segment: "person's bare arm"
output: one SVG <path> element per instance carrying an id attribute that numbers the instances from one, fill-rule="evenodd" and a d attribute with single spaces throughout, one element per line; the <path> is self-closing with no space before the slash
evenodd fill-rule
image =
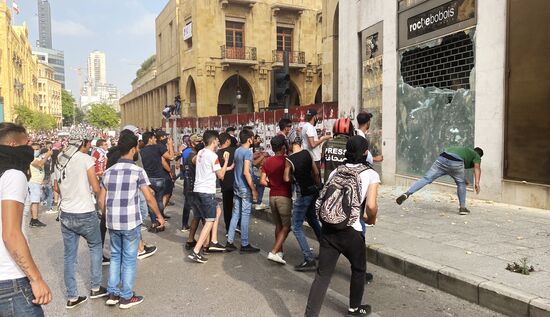
<path id="1" fill-rule="evenodd" d="M 46 152 L 43 157 L 42 159 L 36 159 L 31 162 L 31 165 L 37 168 L 42 168 L 45 164 L 50 156 L 52 155 L 52 151 L 51 150 L 47 152 Z"/>
<path id="2" fill-rule="evenodd" d="M 106 190 L 102 185 L 101 188 L 97 198 L 98 205 L 101 212 L 104 217 L 106 214 Z"/>
<path id="3" fill-rule="evenodd" d="M 480 183 L 481 171 L 480 164 L 478 163 L 474 163 L 474 181 L 475 179 L 474 188 L 476 194 L 479 194 L 480 190 Z"/>
<path id="4" fill-rule="evenodd" d="M 159 223 L 161 227 L 165 225 L 165 220 L 160 211 L 158 205 L 154 196 L 151 191 L 147 185 L 142 185 L 144 186 L 139 187 L 143 194 L 148 205 L 156 216 Z"/>
<path id="5" fill-rule="evenodd" d="M 172 172 L 170 166 L 167 161 L 163 158 L 161 158 L 161 163 L 164 169 L 165 170 L 169 173 L 171 173 Z"/>
<path id="6" fill-rule="evenodd" d="M 378 210 L 377 198 L 379 183 L 374 183 L 369 185 L 367 191 L 367 195 L 365 207 L 364 219 L 367 224 L 374 225 L 376 222 L 376 218 Z"/>
<path id="7" fill-rule="evenodd" d="M 312 169 L 314 180 L 317 186 L 319 187 L 321 186 L 320 179 L 320 173 L 315 162 L 312 157 Z"/>
<path id="8" fill-rule="evenodd" d="M 229 158 L 229 152 L 224 152 L 223 157 L 224 159 L 224 163 L 221 169 L 216 172 L 218 179 L 223 180 L 227 171 Z"/>
<path id="9" fill-rule="evenodd" d="M 331 137 L 327 135 L 325 135 L 320 137 L 319 137 L 317 141 L 314 140 L 314 137 L 309 137 L 308 135 L 308 142 L 311 149 L 315 148 L 322 144 L 326 141 L 330 139 Z"/>
<path id="10" fill-rule="evenodd" d="M 24 204 L 13 200 L 2 200 L 1 204 L 2 208 L 2 239 L 7 250 L 13 260 L 29 279 L 31 284 L 33 294 L 35 298 L 32 302 L 38 305 L 46 305 L 51 301 L 52 297 L 51 291 L 43 279 L 32 257 L 26 240 L 21 230 L 21 224 L 23 216 Z"/>
<path id="11" fill-rule="evenodd" d="M 95 166 L 91 166 L 87 171 L 87 173 L 88 181 L 93 191 L 96 195 L 99 194 L 100 190 L 100 186 L 95 171 Z"/>
<path id="12" fill-rule="evenodd" d="M 54 180 L 53 190 L 58 194 L 60 194 L 59 184 L 57 180 Z"/>
<path id="13" fill-rule="evenodd" d="M 285 168 L 284 172 L 283 179 L 285 182 L 291 182 L 291 178 L 290 176 L 292 172 L 292 167 L 291 163 L 287 160 L 285 163 Z"/>
<path id="14" fill-rule="evenodd" d="M 269 183 L 268 182 L 266 173 L 262 171 L 260 175 L 260 181 L 259 181 L 261 185 L 265 187 L 269 187 Z"/>
<path id="15" fill-rule="evenodd" d="M 250 165 L 252 162 L 248 160 L 245 160 L 244 163 L 243 172 L 243 176 L 244 176 L 247 183 L 252 192 L 253 200 L 253 201 L 257 201 L 257 199 L 258 193 L 254 184 L 252 176 L 250 172 Z"/>

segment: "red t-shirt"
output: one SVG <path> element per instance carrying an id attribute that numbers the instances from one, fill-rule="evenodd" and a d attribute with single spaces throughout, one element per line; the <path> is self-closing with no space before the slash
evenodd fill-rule
<path id="1" fill-rule="evenodd" d="M 265 160 L 264 165 L 263 163 L 262 171 L 265 172 L 269 180 L 270 193 L 270 197 L 281 196 L 287 197 L 291 197 L 291 182 L 284 182 L 283 178 L 284 174 L 286 160 L 285 156 L 276 155 Z"/>

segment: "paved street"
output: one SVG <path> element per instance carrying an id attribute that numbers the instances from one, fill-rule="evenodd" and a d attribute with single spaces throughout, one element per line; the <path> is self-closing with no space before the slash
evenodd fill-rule
<path id="1" fill-rule="evenodd" d="M 159 247 L 157 254 L 150 258 L 138 261 L 138 273 L 135 289 L 138 294 L 146 297 L 144 303 L 128 311 L 106 307 L 103 300 L 92 300 L 71 311 L 65 309 L 63 278 L 63 246 L 58 224 L 54 215 L 41 215 L 41 219 L 49 226 L 45 228 L 29 230 L 29 239 L 33 254 L 53 292 L 54 300 L 45 309 L 47 316 L 133 316 L 153 313 L 158 316 L 302 316 L 308 292 L 314 275 L 296 272 L 291 268 L 302 259 L 295 239 L 291 234 L 285 245 L 285 258 L 290 262 L 285 266 L 275 264 L 264 258 L 272 242 L 273 228 L 270 223 L 255 218 L 252 222 L 251 241 L 263 250 L 260 254 L 242 255 L 238 253 L 210 255 L 208 264 L 190 263 L 185 256 L 187 254 L 182 246 L 187 236 L 178 230 L 181 212 L 181 199 L 176 197 L 176 206 L 169 207 L 168 214 L 173 215 L 165 232 L 159 234 L 143 233 L 146 241 Z M 381 268 L 369 264 L 369 271 L 374 273 L 375 281 L 366 288 L 364 301 L 372 305 L 375 316 L 501 316 L 493 312 Z M 347 308 L 349 266 L 343 258 L 339 263 L 322 311 L 322 316 L 340 316 Z M 89 253 L 86 246 L 82 240 L 79 251 L 80 265 L 77 277 L 81 294 L 87 291 Z M 104 281 L 109 270 L 104 266 Z M 317 249 L 315 242 L 309 241 L 313 247 Z"/>

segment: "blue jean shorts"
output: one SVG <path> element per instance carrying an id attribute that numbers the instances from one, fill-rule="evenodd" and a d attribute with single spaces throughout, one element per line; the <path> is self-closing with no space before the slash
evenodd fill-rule
<path id="1" fill-rule="evenodd" d="M 41 201 L 42 189 L 42 185 L 37 183 L 29 182 L 28 185 L 30 193 L 30 197 L 31 203 L 40 203 Z"/>
<path id="2" fill-rule="evenodd" d="M 218 205 L 218 203 L 216 199 L 215 194 L 199 193 L 195 193 L 196 204 L 198 208 L 197 214 L 206 221 L 215 221 L 216 217 L 216 212 Z"/>

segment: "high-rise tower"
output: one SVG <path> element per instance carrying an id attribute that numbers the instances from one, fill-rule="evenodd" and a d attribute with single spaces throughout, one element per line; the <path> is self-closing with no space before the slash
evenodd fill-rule
<path id="1" fill-rule="evenodd" d="M 38 0 L 38 11 L 39 33 L 39 47 L 45 48 L 52 49 L 52 43 L 51 20 L 51 14 L 50 5 L 48 0 Z"/>

